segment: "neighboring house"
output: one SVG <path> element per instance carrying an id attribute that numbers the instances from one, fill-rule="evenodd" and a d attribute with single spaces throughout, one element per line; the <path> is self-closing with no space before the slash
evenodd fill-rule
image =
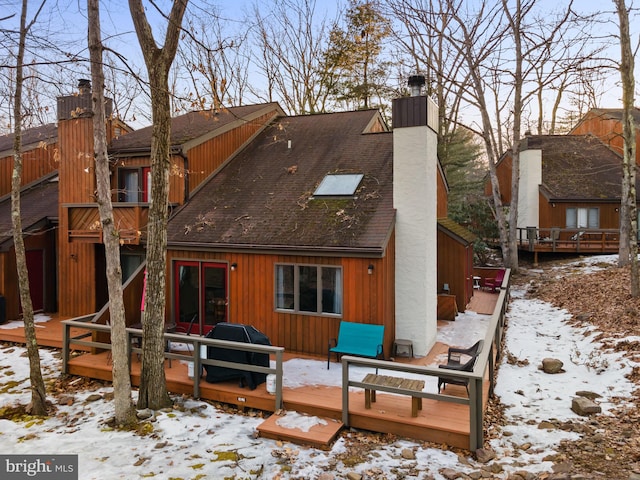
<path id="1" fill-rule="evenodd" d="M 622 119 L 623 109 L 606 109 L 594 108 L 587 113 L 570 132 L 571 135 L 583 135 L 590 134 L 595 136 L 617 153 L 623 155 Z M 640 166 L 640 109 L 634 107 L 632 114 L 636 128 L 636 163 Z"/>
<path id="2" fill-rule="evenodd" d="M 272 342 L 293 351 L 326 355 L 328 339 L 336 337 L 341 320 L 385 325 L 384 351 L 388 357 L 395 338 L 412 339 L 416 355 L 426 355 L 435 341 L 437 296 L 444 283 L 465 288 L 458 301 L 464 309 L 471 291 L 468 242 L 448 221 L 436 219 L 445 216 L 446 184 L 437 163 L 437 107 L 425 96 L 398 98 L 393 105 L 394 132 L 390 132 L 376 110 L 287 117 L 276 103 L 229 108 L 216 112 L 192 112 L 172 119 L 171 134 L 170 218 L 168 230 L 166 322 L 193 333 L 204 333 L 221 321 L 252 324 L 269 336 Z M 102 234 L 94 195 L 93 154 L 90 88 L 82 82 L 80 94 L 60 98 L 58 104 L 59 184 L 57 251 L 57 306 L 62 316 L 80 316 L 99 311 L 107 302 Z M 118 132 L 110 123 L 114 215 L 121 237 L 127 323 L 139 323 L 148 210 L 151 127 L 116 137 Z M 442 279 L 438 278 L 437 250 L 455 249 L 464 244 L 464 258 Z M 452 252 L 440 258 L 451 259 Z"/>
<path id="3" fill-rule="evenodd" d="M 23 168 L 21 185 L 28 185 L 57 170 L 59 158 L 59 152 L 57 140 L 57 126 L 53 123 L 25 130 L 22 135 Z M 11 193 L 13 168 L 14 143 L 14 134 L 0 136 L 0 197 Z"/>
<path id="4" fill-rule="evenodd" d="M 588 252 L 617 251 L 622 174 L 621 156 L 593 135 L 543 135 L 526 137 L 521 141 L 520 162 L 520 176 L 518 206 L 518 224 L 521 248 L 533 251 L 575 251 Z M 508 206 L 511 201 L 511 157 L 508 151 L 496 166 L 503 202 Z"/>
<path id="5" fill-rule="evenodd" d="M 21 188 L 21 217 L 24 239 L 32 302 L 34 311 L 57 312 L 57 280 L 56 229 L 58 221 L 58 189 L 56 172 L 46 176 L 39 181 Z M 19 295 L 11 213 L 11 193 L 0 196 L 0 293 L 6 300 L 2 303 L 6 310 L 0 313 L 2 319 L 18 319 L 21 313 Z"/>

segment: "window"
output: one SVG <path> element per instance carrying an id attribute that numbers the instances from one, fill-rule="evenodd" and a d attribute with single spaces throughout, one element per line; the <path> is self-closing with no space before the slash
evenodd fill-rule
<path id="1" fill-rule="evenodd" d="M 124 282 L 130 278 L 130 277 L 135 271 L 143 262 L 145 259 L 144 255 L 140 254 L 121 253 L 121 259 L 122 281 Z"/>
<path id="2" fill-rule="evenodd" d="M 277 310 L 314 314 L 335 315 L 342 315 L 342 269 L 338 267 L 309 265 L 298 265 L 280 264 L 275 266 L 275 305 Z"/>
<path id="3" fill-rule="evenodd" d="M 581 208 L 571 207 L 566 209 L 566 228 L 584 228 L 595 229 L 599 228 L 599 208 L 595 207 L 591 208 L 579 207 Z"/>
<path id="4" fill-rule="evenodd" d="M 353 196 L 363 177 L 363 174 L 327 174 L 324 178 L 314 193 L 315 197 L 319 196 L 326 197 L 338 197 Z"/>
<path id="5" fill-rule="evenodd" d="M 134 168 L 119 169 L 119 201 L 136 203 L 141 202 L 150 202 L 151 182 L 150 167 Z"/>

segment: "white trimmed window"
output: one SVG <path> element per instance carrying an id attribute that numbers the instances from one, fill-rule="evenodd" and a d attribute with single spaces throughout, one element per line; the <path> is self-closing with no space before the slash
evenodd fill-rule
<path id="1" fill-rule="evenodd" d="M 569 207 L 566 211 L 566 228 L 578 228 L 599 229 L 599 208 L 595 207 L 590 208 L 582 207 Z"/>
<path id="2" fill-rule="evenodd" d="M 275 310 L 321 315 L 342 315 L 342 269 L 338 267 L 317 265 L 276 264 L 275 269 Z"/>

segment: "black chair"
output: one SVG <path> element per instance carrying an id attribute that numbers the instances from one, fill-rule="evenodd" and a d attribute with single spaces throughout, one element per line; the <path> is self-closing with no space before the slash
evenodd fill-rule
<path id="1" fill-rule="evenodd" d="M 439 368 L 467 372 L 472 372 L 477 358 L 482 349 L 483 341 L 480 340 L 470 347 L 465 349 L 463 348 L 450 347 L 448 350 L 448 359 L 447 364 L 439 365 Z M 469 394 L 468 383 L 468 379 L 449 377 L 444 376 L 442 377 L 438 377 L 438 393 L 448 384 L 465 386 L 468 394 Z M 464 363 L 461 362 L 463 355 L 470 358 Z"/>

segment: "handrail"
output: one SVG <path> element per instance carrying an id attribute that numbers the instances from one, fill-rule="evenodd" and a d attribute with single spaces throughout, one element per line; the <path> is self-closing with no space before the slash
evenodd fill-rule
<path id="1" fill-rule="evenodd" d="M 201 372 L 203 365 L 219 366 L 244 371 L 276 375 L 275 410 L 281 409 L 283 405 L 282 387 L 283 383 L 283 360 L 284 348 L 280 347 L 222 340 L 176 333 L 164 333 L 164 342 L 172 341 L 191 344 L 193 348 L 189 350 L 189 355 L 164 351 L 164 358 L 169 359 L 184 360 L 194 363 L 194 372 Z M 63 327 L 63 356 L 62 367 L 64 375 L 68 373 L 68 364 L 71 345 L 92 347 L 111 350 L 111 344 L 89 340 L 82 340 L 92 333 L 83 334 L 72 338 L 70 332 L 72 327 L 93 331 L 111 332 L 111 326 L 91 323 L 94 314 L 62 321 Z M 202 346 L 211 346 L 234 350 L 275 355 L 275 367 L 266 367 L 255 365 L 202 358 L 200 354 Z M 142 338 L 142 329 L 127 327 L 126 331 L 128 339 L 128 351 L 134 353 L 142 353 L 142 349 L 133 345 L 133 338 Z M 200 398 L 200 378 L 194 375 L 193 384 L 194 398 Z"/>
<path id="2" fill-rule="evenodd" d="M 446 376 L 469 380 L 469 398 L 463 398 L 437 393 L 411 391 L 410 396 L 466 405 L 469 405 L 470 425 L 470 450 L 474 451 L 482 447 L 484 442 L 483 421 L 483 397 L 484 379 L 488 368 L 489 386 L 489 395 L 493 395 L 494 383 L 495 361 L 501 357 L 501 346 L 504 327 L 505 315 L 509 297 L 510 285 L 510 269 L 506 269 L 505 276 L 499 291 L 498 303 L 489 323 L 489 327 L 485 336 L 483 347 L 479 354 L 472 372 L 446 370 Z M 345 355 L 342 359 L 342 421 L 345 426 L 349 426 L 349 387 L 367 388 L 368 384 L 350 379 L 349 368 L 355 365 L 414 374 L 437 377 L 443 375 L 443 371 L 439 368 L 412 365 Z M 404 388 L 390 386 L 376 386 L 377 390 L 393 393 L 404 394 L 408 393 Z"/>
<path id="3" fill-rule="evenodd" d="M 484 442 L 483 421 L 483 400 L 484 378 L 488 371 L 489 387 L 488 394 L 492 397 L 494 390 L 495 362 L 500 359 L 506 312 L 510 293 L 511 271 L 506 269 L 504 278 L 499 290 L 496 307 L 491 317 L 483 345 L 472 372 L 446 370 L 446 376 L 469 380 L 469 398 L 463 398 L 437 393 L 411 391 L 411 396 L 466 405 L 469 405 L 470 431 L 470 450 L 481 448 Z M 275 410 L 282 408 L 283 360 L 284 347 L 279 347 L 221 340 L 175 333 L 164 333 L 164 340 L 186 343 L 194 346 L 188 355 L 170 352 L 164 352 L 165 358 L 190 361 L 194 363 L 194 372 L 202 372 L 202 365 L 209 365 L 233 368 L 239 370 L 276 375 Z M 369 366 L 375 368 L 436 377 L 442 375 L 442 369 L 344 355 L 342 359 L 342 417 L 344 425 L 349 426 L 349 386 L 362 388 L 366 385 L 362 381 L 349 380 L 349 369 L 351 365 Z M 200 351 L 201 346 L 213 346 L 250 352 L 274 354 L 276 358 L 275 367 L 265 367 L 201 358 Z M 70 344 L 108 349 L 112 345 L 100 342 L 82 340 L 91 334 L 84 334 L 71 338 L 70 331 L 72 327 L 81 328 L 92 331 L 111 331 L 111 326 L 91 323 L 92 315 L 63 321 L 63 373 L 67 374 Z M 133 338 L 142 336 L 142 329 L 127 328 L 129 351 L 135 353 L 142 353 L 141 349 L 133 345 Z M 390 392 L 407 393 L 399 387 L 379 386 L 379 390 Z M 200 383 L 194 378 L 194 398 L 200 398 Z"/>
<path id="4" fill-rule="evenodd" d="M 617 248 L 619 244 L 620 229 L 572 228 L 548 227 L 532 227 L 521 228 L 517 228 L 518 236 L 518 243 L 519 247 L 525 247 L 532 251 L 538 248 L 546 247 L 554 251 L 559 248 L 569 248 L 574 249 L 579 252 L 582 249 L 587 249 L 591 251 L 606 251 Z"/>

